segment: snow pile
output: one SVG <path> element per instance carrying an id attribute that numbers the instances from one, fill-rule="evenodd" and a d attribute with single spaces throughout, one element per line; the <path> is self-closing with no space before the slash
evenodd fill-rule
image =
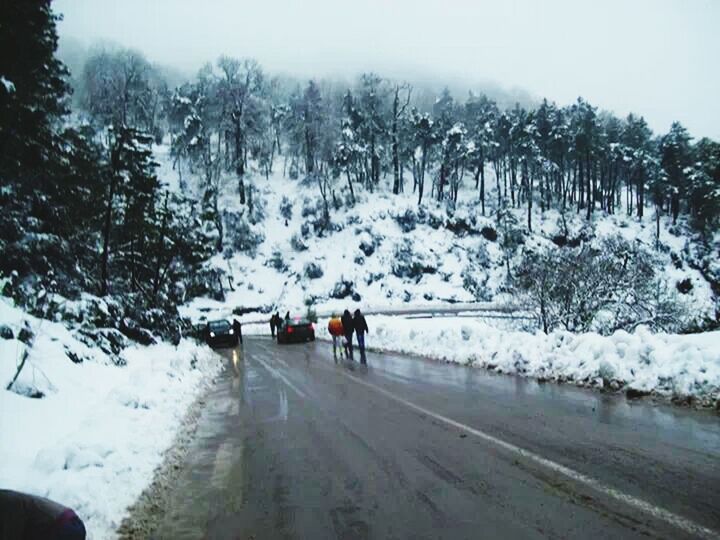
<path id="1" fill-rule="evenodd" d="M 219 357 L 206 348 L 184 340 L 177 348 L 167 344 L 127 348 L 120 354 L 126 365 L 118 368 L 102 351 L 83 345 L 64 325 L 33 318 L 0 297 L 0 325 L 6 325 L 13 333 L 13 339 L 0 339 L 0 486 L 45 496 L 74 508 L 86 523 L 90 538 L 104 539 L 113 537 L 127 506 L 133 502 L 150 480 L 154 469 L 162 462 L 162 452 L 171 445 L 185 412 L 204 385 L 222 366 Z M 28 346 L 17 338 L 24 326 L 36 335 L 26 363 L 11 391 L 6 390 Z M 45 397 L 35 399 L 27 396 L 41 394 Z"/>
<path id="2" fill-rule="evenodd" d="M 713 405 L 720 397 L 720 331 L 688 335 L 654 334 L 641 327 L 631 334 L 620 330 L 607 337 L 592 333 L 580 334 L 558 331 L 548 334 L 501 330 L 479 321 L 462 318 L 406 319 L 398 317 L 376 316 L 368 318 L 370 333 L 367 338 L 367 345 L 373 348 L 420 355 L 457 363 L 486 368 L 499 372 L 613 390 L 626 389 L 686 400 L 692 398 L 705 405 Z M 317 326 L 318 337 L 329 339 L 326 320 L 321 320 Z"/>

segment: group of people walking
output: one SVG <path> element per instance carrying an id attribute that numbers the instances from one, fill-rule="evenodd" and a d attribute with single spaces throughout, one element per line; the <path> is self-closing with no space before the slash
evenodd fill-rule
<path id="1" fill-rule="evenodd" d="M 338 359 L 338 349 L 340 349 L 340 358 L 345 353 L 346 359 L 353 360 L 353 334 L 355 334 L 357 339 L 361 364 L 366 364 L 365 341 L 365 335 L 369 330 L 366 320 L 360 309 L 356 309 L 353 316 L 347 308 L 340 318 L 334 313 L 328 324 L 328 330 L 332 337 L 333 341 L 333 353 L 336 363 Z"/>
<path id="2" fill-rule="evenodd" d="M 328 330 L 332 337 L 333 341 L 333 353 L 336 363 L 338 360 L 338 350 L 342 359 L 343 352 L 346 359 L 354 360 L 353 347 L 353 335 L 356 336 L 360 357 L 360 362 L 366 365 L 365 336 L 369 330 L 366 320 L 360 309 L 356 309 L 353 315 L 346 308 L 341 317 L 334 313 L 331 317 L 328 324 Z M 271 316 L 270 323 L 271 334 L 274 339 L 279 331 L 283 323 L 291 318 L 288 311 L 283 319 L 278 312 Z"/>

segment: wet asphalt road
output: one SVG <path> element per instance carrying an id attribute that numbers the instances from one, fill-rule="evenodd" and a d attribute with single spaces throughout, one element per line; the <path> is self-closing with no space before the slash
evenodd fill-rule
<path id="1" fill-rule="evenodd" d="M 171 512 L 166 515 L 156 539 L 222 539 L 589 538 L 720 538 L 720 419 L 714 414 L 637 402 L 576 388 L 489 374 L 480 370 L 395 355 L 368 354 L 369 367 L 333 361 L 330 344 L 320 343 L 278 346 L 269 339 L 248 337 L 243 348 L 224 352 L 229 367 L 209 397 L 185 466 L 171 498 Z"/>

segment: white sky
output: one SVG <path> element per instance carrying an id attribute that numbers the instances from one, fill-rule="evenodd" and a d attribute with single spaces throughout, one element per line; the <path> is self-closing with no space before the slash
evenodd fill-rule
<path id="1" fill-rule="evenodd" d="M 194 0 L 54 0 L 53 9 L 66 17 L 59 27 L 60 36 L 72 36 L 89 44 L 98 39 L 107 39 L 143 51 L 151 61 L 172 65 L 192 73 L 207 61 L 215 61 L 220 54 L 257 58 L 266 70 L 308 76 L 352 76 L 368 69 L 393 79 L 422 73 L 439 80 L 446 77 L 471 83 L 490 79 L 508 88 L 518 87 L 566 105 L 581 95 L 594 104 L 623 116 L 632 111 L 644 116 L 656 132 L 665 132 L 673 120 L 680 120 L 695 137 L 704 136 L 720 139 L 720 0 L 493 0 Z"/>

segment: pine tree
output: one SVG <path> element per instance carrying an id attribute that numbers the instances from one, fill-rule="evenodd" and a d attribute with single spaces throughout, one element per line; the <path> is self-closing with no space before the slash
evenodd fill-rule
<path id="1" fill-rule="evenodd" d="M 68 72 L 62 63 L 54 57 L 58 42 L 56 26 L 59 17 L 51 13 L 50 0 L 2 1 L 0 9 L 0 185 L 8 183 L 21 183 L 25 189 L 37 186 L 43 179 L 56 158 L 57 137 L 56 132 L 58 122 L 67 112 L 67 99 L 69 88 L 66 79 Z"/>
<path id="2" fill-rule="evenodd" d="M 720 143 L 704 138 L 695 145 L 694 152 L 694 163 L 689 172 L 689 202 L 691 214 L 696 227 L 705 235 L 717 229 L 720 224 Z"/>
<path id="3" fill-rule="evenodd" d="M 690 137 L 686 129 L 679 122 L 674 122 L 667 134 L 661 137 L 659 145 L 661 165 L 669 184 L 670 189 L 671 211 L 673 218 L 673 224 L 676 224 L 680 209 L 680 201 L 687 193 L 687 179 L 686 168 L 691 164 Z"/>

